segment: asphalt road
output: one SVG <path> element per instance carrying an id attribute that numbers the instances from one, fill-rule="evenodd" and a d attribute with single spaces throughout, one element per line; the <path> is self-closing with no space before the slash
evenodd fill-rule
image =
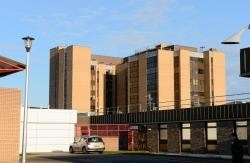
<path id="1" fill-rule="evenodd" d="M 42 154 L 32 154 L 27 156 L 27 163 L 176 163 L 180 162 L 187 163 L 212 163 L 210 162 L 217 163 L 229 163 L 233 162 L 231 160 L 217 159 L 199 158 L 183 157 L 179 157 L 154 155 L 139 153 L 133 153 L 105 154 L 85 154 L 79 153 L 75 154 L 63 153 L 44 153 Z M 249 162 L 250 163 L 250 161 L 246 161 L 244 162 Z"/>
<path id="2" fill-rule="evenodd" d="M 45 153 L 43 154 L 38 154 L 32 155 L 32 154 L 27 156 L 27 163 L 100 163 L 153 163 L 230 163 L 231 161 L 232 160 L 216 159 L 198 158 L 182 157 L 162 156 L 158 155 L 142 154 L 134 153 L 128 154 L 130 153 L 118 154 L 84 154 L 80 153 L 76 154 L 62 153 Z M 244 161 L 246 162 L 250 162 L 250 161 Z"/>

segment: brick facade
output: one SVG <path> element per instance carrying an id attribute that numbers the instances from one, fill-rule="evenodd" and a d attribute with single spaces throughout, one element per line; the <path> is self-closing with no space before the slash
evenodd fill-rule
<path id="1" fill-rule="evenodd" d="M 217 136 L 218 152 L 220 154 L 231 154 L 231 135 L 233 132 L 234 127 L 233 126 L 233 121 L 220 121 L 222 122 L 217 122 Z"/>
<path id="2" fill-rule="evenodd" d="M 158 125 L 150 125 L 148 126 L 147 135 L 147 150 L 151 152 L 159 152 L 159 130 Z"/>
<path id="3" fill-rule="evenodd" d="M 0 162 L 7 163 L 15 163 L 19 162 L 19 144 L 20 116 L 20 112 L 21 102 L 20 104 L 21 96 L 21 91 L 18 89 L 4 88 L 0 88 Z"/>
<path id="4" fill-rule="evenodd" d="M 206 124 L 203 122 L 194 122 L 196 123 L 191 123 L 191 152 L 194 153 L 205 153 L 206 151 Z"/>
<path id="5" fill-rule="evenodd" d="M 102 137 L 104 142 L 105 142 L 105 151 L 118 151 L 119 149 L 119 138 L 117 137 Z"/>
<path id="6" fill-rule="evenodd" d="M 172 153 L 176 153 L 180 152 L 181 148 L 181 127 L 179 123 L 174 124 L 174 123 L 172 124 L 168 124 L 168 142 L 167 146 L 168 152 Z"/>

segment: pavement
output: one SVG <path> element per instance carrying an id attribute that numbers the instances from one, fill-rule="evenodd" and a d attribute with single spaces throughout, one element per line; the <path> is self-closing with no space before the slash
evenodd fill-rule
<path id="1" fill-rule="evenodd" d="M 100 163 L 128 163 L 126 162 L 133 163 L 188 163 L 209 163 L 213 162 L 214 163 L 230 163 L 231 159 L 230 156 L 224 157 L 216 157 L 216 155 L 205 154 L 198 157 L 200 155 L 188 154 L 178 154 L 160 153 L 138 152 L 107 152 L 103 154 L 92 153 L 88 154 L 78 153 L 72 154 L 65 152 L 53 152 L 49 153 L 45 153 L 27 154 L 27 163 Z M 244 161 L 250 163 L 248 159 Z"/>
<path id="2" fill-rule="evenodd" d="M 157 153 L 153 153 L 151 154 L 158 155 L 169 156 L 173 156 L 178 157 L 176 156 L 183 157 L 187 157 L 202 158 L 210 158 L 225 159 L 230 159 L 231 161 L 232 157 L 231 155 L 226 155 L 210 154 L 199 154 L 183 153 L 167 153 L 159 152 Z M 243 158 L 245 160 L 249 160 L 250 162 L 250 156 L 244 155 Z"/>

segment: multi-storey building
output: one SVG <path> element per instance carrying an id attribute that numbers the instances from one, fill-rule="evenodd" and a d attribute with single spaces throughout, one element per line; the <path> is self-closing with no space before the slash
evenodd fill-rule
<path id="1" fill-rule="evenodd" d="M 194 107 L 225 104 L 226 100 L 225 61 L 223 53 L 215 49 L 200 52 L 195 48 L 175 45 L 167 46 L 161 44 L 137 53 L 131 56 L 122 59 L 120 58 L 92 55 L 89 48 L 79 46 L 59 47 L 51 49 L 50 78 L 50 105 L 55 108 L 75 108 L 82 112 L 110 113 L 114 111 L 123 113 L 132 112 Z"/>
<path id="2" fill-rule="evenodd" d="M 49 98 L 50 107 L 55 108 L 73 108 L 81 112 L 94 112 L 102 114 L 105 111 L 107 112 L 112 111 L 112 107 L 116 105 L 116 101 L 115 99 L 116 95 L 115 88 L 116 84 L 115 77 L 115 65 L 121 62 L 121 58 L 96 55 L 92 55 L 90 48 L 82 46 L 69 46 L 67 47 L 56 47 L 50 50 L 50 100 Z M 103 110 L 105 108 L 110 108 L 110 109 Z"/>
<path id="3" fill-rule="evenodd" d="M 226 101 L 225 61 L 223 53 L 215 49 L 210 49 L 201 53 L 195 48 L 184 46 L 173 45 L 171 46 L 165 46 L 161 44 L 156 47 L 139 52 L 132 56 L 125 58 L 123 63 L 117 67 L 117 73 L 119 86 L 118 87 L 118 92 L 121 92 L 123 87 L 124 93 L 118 93 L 118 99 L 117 103 L 120 108 L 119 104 L 126 104 L 127 108 L 123 108 L 122 110 L 131 112 L 153 110 L 160 110 L 178 108 L 185 108 L 202 106 L 217 105 L 224 104 Z M 119 80 L 119 76 L 124 76 L 123 73 L 127 73 L 126 83 L 124 83 L 122 87 L 120 82 L 125 79 Z M 125 94 L 128 96 L 119 97 L 120 94 Z"/>

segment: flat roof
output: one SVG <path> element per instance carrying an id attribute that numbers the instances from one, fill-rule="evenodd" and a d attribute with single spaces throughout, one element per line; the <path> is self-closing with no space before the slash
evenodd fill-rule
<path id="1" fill-rule="evenodd" d="M 25 65 L 21 63 L 5 57 L 1 56 L 0 57 L 0 78 L 10 74 L 18 72 L 23 70 L 27 67 Z"/>
<path id="2" fill-rule="evenodd" d="M 97 63 L 101 63 L 115 65 L 122 63 L 122 58 L 118 57 L 109 56 L 99 55 L 92 54 L 91 57 L 92 60 L 96 60 L 99 62 Z"/>

